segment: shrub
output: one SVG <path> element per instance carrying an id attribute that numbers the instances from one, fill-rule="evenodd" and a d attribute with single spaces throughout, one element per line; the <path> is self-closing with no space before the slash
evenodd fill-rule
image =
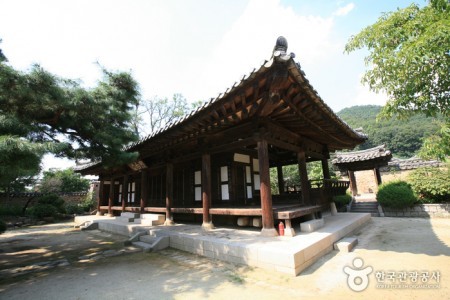
<path id="1" fill-rule="evenodd" d="M 411 187 L 407 182 L 403 181 L 395 181 L 380 185 L 378 192 L 376 196 L 377 200 L 382 206 L 387 207 L 393 208 L 400 209 L 412 206 L 417 200 L 416 196 L 415 196 Z"/>
<path id="2" fill-rule="evenodd" d="M 65 206 L 65 210 L 67 214 L 81 214 L 85 211 L 83 206 L 80 204 L 76 204 L 70 203 Z"/>
<path id="3" fill-rule="evenodd" d="M 64 205 L 64 199 L 55 194 L 46 194 L 48 195 L 41 196 L 38 200 L 38 204 L 47 204 L 52 206 L 56 208 L 57 212 L 63 213 L 65 212 Z"/>
<path id="4" fill-rule="evenodd" d="M 341 195 L 333 196 L 333 200 L 335 203 L 337 207 L 337 209 L 344 207 L 349 204 L 352 199 L 352 196 L 349 194 L 344 194 L 346 195 Z"/>
<path id="5" fill-rule="evenodd" d="M 18 216 L 22 215 L 22 208 L 20 205 L 16 204 L 3 204 L 5 205 L 0 205 L 0 215 L 7 216 Z"/>
<path id="6" fill-rule="evenodd" d="M 28 209 L 27 210 L 27 214 L 35 218 L 41 219 L 47 217 L 55 217 L 58 213 L 58 211 L 56 207 L 50 204 L 40 203 L 39 203 Z"/>
<path id="7" fill-rule="evenodd" d="M 91 192 L 87 194 L 86 197 L 81 204 L 82 207 L 85 212 L 89 212 L 94 206 L 95 208 L 96 203 L 94 199 L 93 200 L 93 196 L 92 192 Z"/>
<path id="8" fill-rule="evenodd" d="M 6 231 L 7 227 L 6 223 L 1 220 L 0 221 L 0 234 L 1 234 Z"/>
<path id="9" fill-rule="evenodd" d="M 444 169 L 427 167 L 419 168 L 411 172 L 411 173 L 408 177 L 408 181 L 409 181 L 413 190 L 418 196 L 420 202 L 425 203 L 437 203 L 446 202 L 450 201 L 450 168 L 448 167 Z"/>

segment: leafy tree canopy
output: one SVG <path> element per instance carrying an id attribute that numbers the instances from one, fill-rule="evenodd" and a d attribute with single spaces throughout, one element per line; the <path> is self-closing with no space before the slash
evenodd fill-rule
<path id="1" fill-rule="evenodd" d="M 18 177 L 39 173 L 39 165 L 43 154 L 48 152 L 74 159 L 82 159 L 101 160 L 107 166 L 123 163 L 134 159 L 136 154 L 122 151 L 123 146 L 137 139 L 137 134 L 129 127 L 132 120 L 132 110 L 139 100 L 138 85 L 129 73 L 103 71 L 104 78 L 92 89 L 83 88 L 80 83 L 72 80 L 61 78 L 46 71 L 38 65 L 33 65 L 28 72 L 18 71 L 8 64 L 5 56 L 0 51 L 0 184 L 8 183 Z"/>
<path id="2" fill-rule="evenodd" d="M 450 122 L 450 78 L 449 74 L 450 66 L 450 3 L 446 0 L 431 0 L 428 5 L 422 8 L 415 4 L 394 12 L 384 13 L 376 23 L 365 28 L 358 34 L 350 39 L 345 48 L 346 53 L 366 47 L 369 51 L 369 55 L 364 59 L 369 68 L 361 81 L 376 92 L 383 91 L 388 95 L 388 101 L 381 112 L 380 118 L 396 116 L 401 117 L 408 117 L 416 113 L 420 113 L 433 117 L 440 115 L 444 116 L 443 131 L 448 133 Z M 438 133 L 433 139 L 428 140 L 428 148 L 433 147 L 422 153 L 441 158 L 450 155 L 450 138 Z"/>
<path id="3" fill-rule="evenodd" d="M 43 192 L 61 192 L 65 193 L 70 192 L 84 192 L 88 190 L 89 186 L 89 179 L 82 178 L 80 174 L 74 172 L 70 167 L 69 169 L 52 171 L 52 170 L 44 172 L 42 182 L 41 180 L 40 190 Z"/>

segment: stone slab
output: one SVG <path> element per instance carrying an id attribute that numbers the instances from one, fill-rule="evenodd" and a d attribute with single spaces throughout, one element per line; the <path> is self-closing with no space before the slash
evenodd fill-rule
<path id="1" fill-rule="evenodd" d="M 351 252 L 358 242 L 358 239 L 355 237 L 346 237 L 334 243 L 334 249 L 345 253 Z"/>
<path id="2" fill-rule="evenodd" d="M 140 217 L 140 214 L 139 213 L 127 212 L 122 212 L 120 216 L 126 218 L 131 218 L 136 219 Z"/>
<path id="3" fill-rule="evenodd" d="M 324 225 L 324 219 L 314 219 L 316 220 L 311 220 L 306 222 L 300 223 L 300 231 L 303 232 L 312 232 L 317 230 L 323 227 Z"/>
<path id="4" fill-rule="evenodd" d="M 216 259 L 262 268 L 295 276 L 304 270 L 327 253 L 333 250 L 334 243 L 350 234 L 372 219 L 370 214 L 356 213 L 339 213 L 334 216 L 324 216 L 324 227 L 312 232 L 300 232 L 295 236 L 289 238 L 277 236 L 268 237 L 262 236 L 261 231 L 252 230 L 225 228 L 215 228 L 209 231 L 204 231 L 200 225 L 189 225 L 177 224 L 173 226 L 146 227 L 138 224 L 129 225 L 112 220 L 98 220 L 100 227 L 113 227 L 117 234 L 119 227 L 124 228 L 121 232 L 146 231 L 152 235 L 156 234 L 165 238 L 165 242 L 170 247 Z M 147 247 L 148 251 L 154 250 Z"/>

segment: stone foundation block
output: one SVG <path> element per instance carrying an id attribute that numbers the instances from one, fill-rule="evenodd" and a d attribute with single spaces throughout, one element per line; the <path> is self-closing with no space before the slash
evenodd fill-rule
<path id="1" fill-rule="evenodd" d="M 237 225 L 240 226 L 249 226 L 250 224 L 250 217 L 238 217 L 237 221 Z"/>
<path id="2" fill-rule="evenodd" d="M 260 217 L 255 217 L 252 219 L 252 223 L 253 227 L 256 227 L 261 228 L 262 226 L 262 218 Z"/>
<path id="3" fill-rule="evenodd" d="M 324 219 L 314 219 L 316 220 L 311 220 L 300 224 L 300 228 L 301 232 L 312 232 L 323 227 L 324 225 Z"/>

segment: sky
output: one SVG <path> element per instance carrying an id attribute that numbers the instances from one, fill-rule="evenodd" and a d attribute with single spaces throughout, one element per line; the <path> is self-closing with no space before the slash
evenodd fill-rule
<path id="1" fill-rule="evenodd" d="M 284 36 L 288 42 L 288 52 L 293 52 L 310 82 L 325 102 L 336 112 L 346 107 L 369 104 L 383 105 L 386 100 L 385 95 L 372 93 L 359 82 L 366 68 L 364 62 L 365 50 L 344 54 L 344 47 L 349 38 L 377 20 L 383 12 L 387 12 L 408 6 L 413 1 L 374 0 L 207 0 L 66 0 L 0 0 L 0 47 L 14 68 L 25 71 L 33 64 L 38 63 L 45 69 L 62 77 L 80 80 L 87 87 L 93 87 L 102 76 L 97 62 L 110 70 L 130 71 L 140 85 L 142 98 L 170 97 L 175 93 L 180 93 L 190 101 L 206 101 L 217 96 L 271 57 L 277 36 Z M 45 156 L 44 169 L 56 167 L 65 168 L 74 163 Z M 418 4 L 424 5 L 426 0 L 417 0 Z"/>

